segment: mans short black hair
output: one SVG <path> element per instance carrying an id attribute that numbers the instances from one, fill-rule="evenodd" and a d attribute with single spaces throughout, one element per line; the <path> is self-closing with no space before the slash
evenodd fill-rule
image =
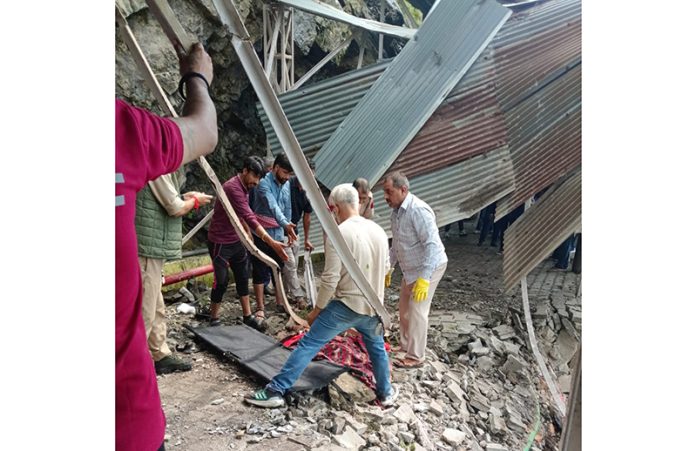
<path id="1" fill-rule="evenodd" d="M 293 170 L 288 159 L 288 158 L 285 153 L 281 153 L 276 157 L 274 161 L 273 166 L 278 166 L 288 171 L 292 171 Z"/>
<path id="2" fill-rule="evenodd" d="M 259 156 L 248 156 L 244 161 L 243 165 L 243 169 L 247 169 L 247 171 L 252 172 L 256 175 L 260 177 L 264 177 L 266 170 L 264 166 L 263 161 Z"/>

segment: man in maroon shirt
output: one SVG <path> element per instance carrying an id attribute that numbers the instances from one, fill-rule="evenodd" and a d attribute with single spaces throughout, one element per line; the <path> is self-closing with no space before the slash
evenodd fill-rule
<path id="1" fill-rule="evenodd" d="M 252 317 L 249 297 L 248 278 L 248 254 L 224 210 L 221 201 L 217 198 L 214 208 L 214 212 L 208 234 L 208 246 L 214 269 L 214 283 L 211 295 L 211 325 L 220 325 L 219 312 L 223 296 L 226 291 L 229 280 L 228 267 L 232 268 L 235 279 L 236 290 L 242 305 L 244 323 L 258 330 L 264 329 L 261 319 Z M 260 179 L 265 173 L 263 161 L 259 156 L 251 156 L 246 159 L 241 173 L 224 183 L 223 188 L 236 214 L 243 222 L 244 226 L 253 231 L 280 256 L 283 261 L 287 261 L 288 257 L 281 242 L 274 240 L 259 223 L 249 204 L 249 190 L 258 185 Z M 264 306 L 257 304 L 257 310 L 263 311 Z"/>
<path id="2" fill-rule="evenodd" d="M 160 118 L 145 110 L 133 107 L 117 99 L 115 107 L 115 168 L 116 172 L 115 255 L 115 363 L 116 451 L 154 451 L 164 449 L 165 418 L 161 407 L 154 368 L 147 346 L 142 311 L 142 284 L 137 252 L 137 241 L 134 224 L 136 193 L 149 181 L 178 169 L 180 165 L 211 152 L 217 143 L 217 118 L 215 108 L 208 92 L 208 86 L 213 78 L 212 60 L 200 44 L 194 44 L 187 55 L 180 55 L 180 69 L 186 88 L 187 96 L 181 117 L 173 119 Z"/>

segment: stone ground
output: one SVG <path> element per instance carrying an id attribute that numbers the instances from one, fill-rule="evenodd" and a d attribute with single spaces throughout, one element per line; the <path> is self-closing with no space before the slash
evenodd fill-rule
<path id="1" fill-rule="evenodd" d="M 171 347 L 193 362 L 193 371 L 157 377 L 167 420 L 166 448 L 195 451 L 240 449 L 261 450 L 348 449 L 395 450 L 400 449 L 523 450 L 531 437 L 531 450 L 555 450 L 560 437 L 561 420 L 528 345 L 519 288 L 508 296 L 502 293 L 502 258 L 492 246 L 476 246 L 477 236 L 472 233 L 473 222 L 467 222 L 468 236 L 458 237 L 454 225 L 452 237 L 443 240 L 449 259 L 447 271 L 435 295 L 431 312 L 428 365 L 416 370 L 394 370 L 392 377 L 402 392 L 396 406 L 385 410 L 359 400 L 371 394 L 348 378 L 337 382 L 346 396 L 333 388 L 310 395 L 293 396 L 289 408 L 266 410 L 247 406 L 242 400 L 245 395 L 261 386 L 262 381 L 194 340 L 184 324 L 198 324 L 193 317 L 177 313 L 176 308 L 185 298 L 178 294 L 168 296 L 169 342 Z M 581 298 L 579 294 L 580 275 L 551 269 L 553 262 L 546 260 L 528 276 L 530 303 L 539 346 L 565 398 L 570 386 L 569 366 L 581 337 Z M 231 286 L 223 307 L 223 323 L 239 323 L 241 311 Z M 397 269 L 392 286 L 387 292 L 387 304 L 398 330 L 398 291 L 400 275 Z M 283 317 L 277 314 L 269 318 L 269 333 L 279 338 L 285 335 Z M 207 293 L 202 287 L 189 285 L 190 290 L 201 304 L 207 302 Z M 399 332 L 395 330 L 389 340 L 395 345 Z M 314 264 L 318 275 L 322 265 Z"/>

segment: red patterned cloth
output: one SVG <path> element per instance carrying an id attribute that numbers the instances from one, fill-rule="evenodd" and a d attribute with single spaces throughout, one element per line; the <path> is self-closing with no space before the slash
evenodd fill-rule
<path id="1" fill-rule="evenodd" d="M 357 333 L 355 334 L 338 335 L 328 343 L 320 350 L 315 359 L 325 359 L 337 364 L 350 368 L 351 373 L 374 391 L 376 387 L 373 374 L 372 365 L 361 335 Z M 285 339 L 282 344 L 287 348 L 294 349 L 299 341 L 306 332 L 302 332 Z M 391 350 L 389 343 L 385 342 L 385 350 L 390 353 Z"/>

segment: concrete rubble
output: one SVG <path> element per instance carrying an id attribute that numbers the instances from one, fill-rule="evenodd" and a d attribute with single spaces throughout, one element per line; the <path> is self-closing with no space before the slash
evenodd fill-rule
<path id="1" fill-rule="evenodd" d="M 252 445 L 279 438 L 291 441 L 306 449 L 413 450 L 452 450 L 501 451 L 523 449 L 535 427 L 538 411 L 543 425 L 534 436 L 533 450 L 556 449 L 562 426 L 550 394 L 528 345 L 523 312 L 514 304 L 505 310 L 482 315 L 486 308 L 472 304 L 470 311 L 431 310 L 426 363 L 420 368 L 408 370 L 393 368 L 392 381 L 399 386 L 400 394 L 394 406 L 383 408 L 374 403 L 375 393 L 348 372 L 338 378 L 325 390 L 290 395 L 288 407 L 265 411 L 265 421 L 230 426 L 229 433 L 236 443 Z M 580 298 L 536 295 L 532 300 L 531 310 L 539 347 L 560 389 L 566 396 L 570 389 L 573 358 L 579 346 L 581 334 Z M 395 312 L 392 345 L 398 336 L 398 317 Z M 282 321 L 269 329 L 283 331 Z M 220 430 L 213 429 L 208 433 L 221 434 Z M 223 408 L 226 401 L 213 408 Z"/>

